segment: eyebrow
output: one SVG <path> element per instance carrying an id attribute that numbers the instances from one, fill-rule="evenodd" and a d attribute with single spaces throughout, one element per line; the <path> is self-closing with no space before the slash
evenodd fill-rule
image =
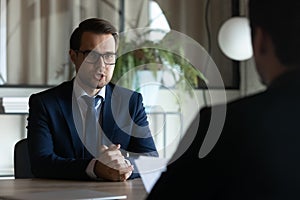
<path id="1" fill-rule="evenodd" d="M 82 50 L 80 51 L 87 52 L 85 51 L 95 52 L 99 54 L 114 54 L 117 52 L 111 51 L 106 51 L 102 53 L 100 53 L 100 52 L 95 50 L 91 50 L 87 49 L 88 50 Z"/>
<path id="2" fill-rule="evenodd" d="M 109 53 L 113 54 L 117 52 L 111 51 L 105 51 L 104 54 L 106 53 L 110 54 Z"/>

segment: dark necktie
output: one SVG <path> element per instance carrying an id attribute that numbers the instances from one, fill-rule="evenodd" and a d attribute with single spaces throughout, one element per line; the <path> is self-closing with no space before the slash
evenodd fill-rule
<path id="1" fill-rule="evenodd" d="M 95 98 L 87 96 L 83 96 L 84 99 L 87 104 L 88 108 L 87 109 L 85 125 L 85 137 L 84 143 L 86 147 L 91 154 L 96 157 L 98 156 L 99 146 L 98 148 L 99 140 L 99 125 L 97 122 L 97 117 L 96 112 L 97 114 L 96 106 L 98 102 L 102 97 L 98 96 L 95 97 Z"/>

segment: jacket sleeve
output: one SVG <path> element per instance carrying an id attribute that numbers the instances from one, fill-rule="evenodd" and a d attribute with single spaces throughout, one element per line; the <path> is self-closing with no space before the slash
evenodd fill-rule
<path id="1" fill-rule="evenodd" d="M 54 95 L 36 94 L 30 95 L 29 104 L 29 111 L 27 131 L 29 155 L 30 157 L 32 173 L 39 178 L 77 179 L 88 179 L 85 169 L 92 158 L 83 158 L 76 155 L 74 148 L 84 148 L 82 147 L 74 147 L 71 137 L 70 129 L 60 109 L 59 105 L 55 99 Z"/>

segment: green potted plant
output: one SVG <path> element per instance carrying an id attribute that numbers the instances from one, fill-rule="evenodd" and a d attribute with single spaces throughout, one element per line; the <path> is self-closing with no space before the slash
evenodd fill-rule
<path id="1" fill-rule="evenodd" d="M 167 85 L 169 87 L 176 88 L 182 90 L 187 90 L 190 92 L 194 88 L 205 85 L 206 81 L 205 76 L 188 61 L 184 56 L 184 49 L 175 43 L 171 44 L 173 49 L 176 49 L 176 52 L 162 46 L 170 42 L 171 34 L 158 30 L 144 29 L 142 30 L 134 30 L 134 31 L 121 36 L 118 49 L 118 56 L 112 81 L 113 82 L 125 87 L 139 91 L 139 86 L 141 78 L 136 75 L 141 71 L 150 71 L 155 79 L 163 85 Z M 155 35 L 158 31 L 160 36 Z M 166 83 L 171 80 L 172 84 Z M 164 76 L 167 72 L 168 76 Z M 150 36 L 149 35 L 154 33 L 154 35 Z"/>

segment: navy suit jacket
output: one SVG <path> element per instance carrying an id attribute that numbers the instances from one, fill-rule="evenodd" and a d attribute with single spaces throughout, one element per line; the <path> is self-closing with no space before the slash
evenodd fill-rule
<path id="1" fill-rule="evenodd" d="M 189 128 L 167 168 L 153 188 L 146 200 L 159 199 L 203 199 L 207 200 L 218 199 L 261 199 L 265 200 L 284 199 L 300 199 L 300 108 L 300 71 L 291 71 L 276 79 L 265 91 L 227 104 L 227 112 L 224 126 L 221 134 L 213 149 L 203 158 L 199 159 L 199 152 L 211 121 L 211 108 L 204 108 Z M 215 105 L 214 109 L 222 109 L 223 105 Z M 180 157 L 178 152 L 183 153 Z M 214 126 L 209 129 L 213 131 Z M 184 150 L 184 146 L 189 147 Z"/>
<path id="2" fill-rule="evenodd" d="M 89 179 L 85 171 L 89 163 L 93 157 L 86 149 L 81 141 L 77 131 L 78 125 L 74 120 L 72 108 L 73 82 L 73 80 L 65 82 L 55 87 L 30 96 L 29 103 L 29 113 L 27 131 L 29 152 L 32 172 L 36 177 L 47 178 L 70 179 Z M 116 86 L 111 83 L 106 86 L 105 102 L 103 113 L 103 131 L 112 143 L 117 144 L 121 144 L 122 151 L 150 156 L 158 156 L 158 154 L 149 128 L 146 114 L 143 106 L 141 94 L 127 89 Z M 133 173 L 130 178 L 139 177 L 138 173 Z"/>

